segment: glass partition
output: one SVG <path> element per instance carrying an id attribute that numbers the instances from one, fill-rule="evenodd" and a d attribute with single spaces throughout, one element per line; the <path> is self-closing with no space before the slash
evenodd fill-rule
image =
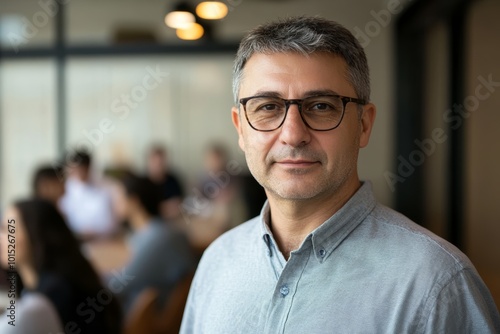
<path id="1" fill-rule="evenodd" d="M 53 161 L 57 156 L 57 132 L 55 92 L 55 62 L 48 60 L 18 60 L 16 61 L 2 61 L 0 68 L 0 113 L 0 145 L 1 149 L 0 188 L 2 208 L 15 198 L 30 194 L 31 179 L 33 171 L 39 164 Z"/>

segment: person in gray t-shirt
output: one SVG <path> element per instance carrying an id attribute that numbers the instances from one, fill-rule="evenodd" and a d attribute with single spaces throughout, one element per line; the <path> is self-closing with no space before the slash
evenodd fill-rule
<path id="1" fill-rule="evenodd" d="M 195 267 L 195 262 L 191 249 L 185 236 L 167 223 L 159 218 L 159 210 L 161 197 L 157 187 L 148 179 L 130 175 L 124 179 L 121 196 L 121 214 L 128 219 L 133 231 L 130 241 L 131 259 L 123 270 L 129 279 L 118 295 L 122 303 L 125 312 L 128 313 L 139 295 L 147 288 L 154 288 L 159 292 L 158 309 L 162 307 L 177 283 L 192 271 Z"/>
<path id="2" fill-rule="evenodd" d="M 235 100 L 232 116 L 250 171 L 266 192 L 268 200 L 259 216 L 224 234 L 207 249 L 198 267 L 190 292 L 182 324 L 181 333 L 459 333 L 500 333 L 500 317 L 490 293 L 470 261 L 458 249 L 396 212 L 377 203 L 373 195 L 370 182 L 360 182 L 357 171 L 359 149 L 367 146 L 377 110 L 370 100 L 369 71 L 364 51 L 354 36 L 340 24 L 320 18 L 298 17 L 264 25 L 251 31 L 242 41 L 236 56 L 233 75 L 233 89 Z"/>

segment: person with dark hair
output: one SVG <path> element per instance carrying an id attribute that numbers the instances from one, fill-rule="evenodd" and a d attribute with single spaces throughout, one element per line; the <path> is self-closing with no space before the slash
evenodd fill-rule
<path id="1" fill-rule="evenodd" d="M 185 236 L 159 217 L 159 208 L 161 200 L 161 193 L 154 183 L 147 178 L 129 175 L 122 180 L 120 200 L 121 216 L 128 220 L 133 231 L 130 241 L 131 259 L 124 269 L 124 273 L 131 277 L 130 281 L 119 294 L 124 310 L 128 312 L 141 292 L 147 288 L 155 288 L 159 293 L 159 300 L 158 307 L 160 308 L 176 284 L 190 272 L 194 269 L 194 261 L 190 247 Z"/>
<path id="2" fill-rule="evenodd" d="M 178 177 L 170 168 L 166 149 L 162 145 L 155 144 L 149 149 L 147 159 L 147 176 L 160 190 L 161 197 L 160 210 L 161 217 L 166 220 L 170 219 L 174 219 L 178 217 L 180 213 L 180 205 L 182 200 L 183 192 L 181 184 Z"/>
<path id="3" fill-rule="evenodd" d="M 208 214 L 215 209 L 211 206 L 218 205 L 223 211 L 227 211 L 229 205 L 236 195 L 237 182 L 236 175 L 230 175 L 227 171 L 227 165 L 229 160 L 229 156 L 226 148 L 223 144 L 217 143 L 213 143 L 206 147 L 204 154 L 204 168 L 203 173 L 200 179 L 201 181 L 198 187 L 204 197 L 210 201 L 212 205 L 207 208 Z M 226 221 L 220 221 L 224 229 L 232 222 Z M 229 218 L 228 214 L 222 216 Z"/>
<path id="4" fill-rule="evenodd" d="M 376 202 L 370 182 L 360 180 L 357 169 L 359 151 L 368 145 L 377 110 L 370 100 L 370 84 L 368 63 L 363 48 L 351 32 L 338 23 L 318 17 L 293 17 L 262 25 L 252 30 L 242 40 L 236 55 L 233 72 L 234 105 L 231 116 L 251 173 L 265 190 L 268 199 L 259 216 L 233 229 L 214 241 L 205 252 L 196 272 L 185 310 L 181 333 L 500 333 L 500 317 L 490 293 L 470 260 L 454 246 L 396 212 Z"/>
<path id="5" fill-rule="evenodd" d="M 64 194 L 65 190 L 65 183 L 63 171 L 60 166 L 54 166 L 45 165 L 38 167 L 34 174 L 33 179 L 32 186 L 32 190 L 34 197 L 48 200 L 55 205 L 57 204 Z"/>
<path id="6" fill-rule="evenodd" d="M 79 150 L 69 154 L 66 163 L 65 170 L 67 177 L 65 194 L 61 199 L 59 203 L 60 208 L 66 217 L 70 228 L 78 237 L 85 240 L 100 237 L 106 237 L 112 235 L 115 231 L 117 227 L 116 220 L 114 215 L 112 199 L 110 193 L 94 181 L 91 177 L 92 156 L 84 150 Z"/>
<path id="7" fill-rule="evenodd" d="M 1 333 L 89 333 L 120 333 L 122 317 L 118 302 L 111 292 L 102 286 L 96 273 L 80 251 L 80 246 L 57 209 L 50 202 L 40 199 L 17 201 L 7 212 L 2 222 L 1 237 L 1 266 L 11 269 L 7 255 L 15 251 L 14 265 L 24 286 L 21 296 L 16 307 L 16 319 L 15 326 L 8 325 L 7 321 L 0 321 Z M 8 246 L 14 244 L 15 248 Z"/>

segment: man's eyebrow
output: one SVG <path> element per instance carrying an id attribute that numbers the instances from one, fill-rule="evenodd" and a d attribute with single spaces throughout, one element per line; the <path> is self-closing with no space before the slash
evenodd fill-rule
<path id="1" fill-rule="evenodd" d="M 313 90 L 307 91 L 301 96 L 295 98 L 305 98 L 313 96 L 330 95 L 339 95 L 338 93 L 332 90 L 328 89 L 321 89 L 317 90 Z M 258 90 L 251 96 L 266 96 L 271 97 L 284 98 L 282 94 L 277 91 L 262 90 Z"/>
<path id="2" fill-rule="evenodd" d="M 340 95 L 335 91 L 328 89 L 322 89 L 318 90 L 314 90 L 308 91 L 303 94 L 303 97 L 317 96 L 324 95 Z"/>
<path id="3" fill-rule="evenodd" d="M 282 98 L 282 96 L 279 92 L 275 91 L 259 90 L 252 95 L 253 96 L 260 96 L 275 97 Z"/>

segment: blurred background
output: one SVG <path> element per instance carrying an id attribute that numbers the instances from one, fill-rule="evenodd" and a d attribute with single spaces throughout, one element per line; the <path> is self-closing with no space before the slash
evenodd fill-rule
<path id="1" fill-rule="evenodd" d="M 238 192 L 240 200 L 224 216 L 224 223 L 215 223 L 217 235 L 258 211 L 262 195 L 249 178 L 244 157 L 237 144 L 237 136 L 230 119 L 230 109 L 233 104 L 231 85 L 232 62 L 240 39 L 250 29 L 261 23 L 292 15 L 318 15 L 338 21 L 352 31 L 365 48 L 371 70 L 372 98 L 378 109 L 376 124 L 369 146 L 361 152 L 359 167 L 361 178 L 372 181 L 378 201 L 399 211 L 456 245 L 470 257 L 500 305 L 500 188 L 500 142 L 496 135 L 500 119 L 500 20 L 500 2 L 493 0 L 352 0 L 221 0 L 228 10 L 223 18 L 214 20 L 197 18 L 195 32 L 166 26 L 165 15 L 177 9 L 194 9 L 202 1 L 144 0 L 114 0 L 22 1 L 0 0 L 0 201 L 2 213 L 14 199 L 31 195 L 34 171 L 42 164 L 54 165 L 62 161 L 62 166 L 68 153 L 84 148 L 92 155 L 92 176 L 113 193 L 108 178 L 124 170 L 147 174 L 151 145 L 162 146 L 166 152 L 165 167 L 177 178 L 182 189 L 177 206 L 180 212 L 174 217 L 182 226 L 191 226 L 190 240 L 202 250 L 216 235 L 208 235 L 214 228 L 202 230 L 195 221 L 216 217 L 217 210 L 202 213 L 197 206 L 199 199 L 222 189 L 227 175 L 238 180 L 239 190 L 222 196 L 231 197 Z M 210 173 L 210 151 L 214 148 L 222 163 Z M 210 179 L 220 187 L 210 189 Z"/>

